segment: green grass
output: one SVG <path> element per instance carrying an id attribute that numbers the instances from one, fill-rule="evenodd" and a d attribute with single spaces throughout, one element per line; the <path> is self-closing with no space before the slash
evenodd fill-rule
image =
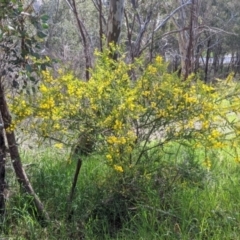
<path id="1" fill-rule="evenodd" d="M 12 172 L 8 169 L 7 176 L 12 194 L 7 202 L 7 214 L 2 224 L 0 238 L 15 239 L 84 239 L 92 240 L 97 239 L 183 239 L 237 239 L 240 234 L 240 218 L 239 214 L 240 202 L 240 191 L 239 184 L 240 166 L 231 159 L 230 155 L 224 152 L 212 152 L 209 157 L 213 163 L 209 171 L 203 164 L 204 160 L 204 151 L 200 149 L 196 150 L 186 148 L 180 148 L 175 144 L 169 144 L 164 153 L 156 155 L 159 159 L 154 162 L 154 172 L 152 163 L 145 163 L 144 168 L 151 170 L 147 175 L 139 174 L 141 168 L 133 174 L 123 178 L 105 165 L 102 156 L 92 156 L 84 159 L 73 203 L 73 212 L 71 221 L 66 220 L 66 203 L 74 173 L 75 163 L 68 164 L 67 159 L 67 153 L 51 149 L 37 152 L 22 152 L 24 164 L 32 163 L 26 170 L 36 191 L 43 202 L 50 216 L 51 220 L 47 226 L 42 226 L 31 203 L 32 199 L 22 194 L 18 188 Z"/>

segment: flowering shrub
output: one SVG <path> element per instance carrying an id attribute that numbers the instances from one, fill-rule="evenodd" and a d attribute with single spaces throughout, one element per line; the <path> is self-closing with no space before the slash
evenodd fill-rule
<path id="1" fill-rule="evenodd" d="M 59 141 L 56 146 L 61 147 L 61 143 L 81 147 L 80 136 L 86 136 L 86 142 L 89 138 L 94 144 L 95 150 L 104 153 L 106 162 L 119 174 L 123 174 L 128 171 L 132 171 L 136 165 L 141 164 L 149 152 L 155 149 L 159 149 L 169 142 L 174 141 L 184 144 L 190 144 L 194 147 L 203 147 L 207 149 L 221 149 L 231 141 L 231 145 L 237 144 L 237 116 L 234 121 L 229 121 L 229 115 L 239 112 L 239 98 L 237 94 L 238 88 L 222 84 L 222 88 L 209 86 L 191 76 L 184 82 L 175 75 L 167 72 L 167 66 L 159 56 L 145 68 L 139 59 L 133 64 L 125 64 L 124 57 L 116 62 L 108 57 L 110 51 L 106 50 L 103 54 L 97 53 L 97 60 L 95 68 L 91 72 L 91 79 L 87 82 L 79 80 L 71 73 L 60 70 L 57 78 L 53 77 L 51 71 L 42 72 L 42 80 L 38 87 L 36 94 L 22 94 L 12 100 L 11 108 L 14 119 L 13 124 L 8 130 L 12 130 L 22 122 L 28 120 L 27 131 L 31 134 L 35 133 L 44 138 L 51 138 Z M 135 74 L 136 80 L 132 80 L 131 74 Z M 231 139 L 227 138 L 226 134 L 231 134 Z M 227 84 L 231 82 L 228 78 Z"/>

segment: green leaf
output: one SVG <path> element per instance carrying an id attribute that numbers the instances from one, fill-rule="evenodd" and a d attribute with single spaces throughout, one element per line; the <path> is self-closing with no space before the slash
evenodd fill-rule
<path id="1" fill-rule="evenodd" d="M 36 91 L 36 87 L 34 85 L 32 88 L 32 93 L 34 93 L 35 95 Z"/>
<path id="2" fill-rule="evenodd" d="M 49 28 L 48 24 L 44 23 L 42 25 L 43 30 L 44 29 L 48 29 Z"/>
<path id="3" fill-rule="evenodd" d="M 40 31 L 38 31 L 37 34 L 38 37 L 40 38 L 44 38 L 48 35 Z"/>
<path id="4" fill-rule="evenodd" d="M 26 70 L 29 72 L 32 72 L 32 68 L 31 65 L 27 64 L 26 66 Z"/>
<path id="5" fill-rule="evenodd" d="M 41 21 L 42 19 L 43 23 L 45 23 L 49 20 L 49 16 L 45 14 L 41 16 Z"/>
<path id="6" fill-rule="evenodd" d="M 30 75 L 29 79 L 31 82 L 36 83 L 37 83 L 37 81 L 35 77 L 31 76 Z"/>
<path id="7" fill-rule="evenodd" d="M 41 70 L 45 71 L 46 69 L 46 64 L 43 64 L 40 66 Z"/>

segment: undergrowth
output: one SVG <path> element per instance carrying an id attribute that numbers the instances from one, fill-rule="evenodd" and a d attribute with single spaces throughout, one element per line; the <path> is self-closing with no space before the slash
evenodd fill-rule
<path id="1" fill-rule="evenodd" d="M 48 149 L 37 152 L 23 152 L 22 155 L 26 165 L 26 170 L 32 182 L 37 193 L 43 201 L 52 221 L 46 225 L 41 224 L 41 220 L 32 207 L 31 198 L 21 193 L 21 189 L 16 188 L 14 177 L 10 169 L 7 171 L 10 194 L 7 204 L 7 212 L 1 226 L 1 237 L 9 239 L 138 239 L 238 239 L 240 232 L 240 218 L 239 214 L 240 200 L 239 180 L 240 166 L 225 152 L 212 152 L 209 156 L 211 160 L 211 166 L 206 165 L 204 150 L 181 147 L 174 142 L 166 146 L 163 151 L 153 152 L 154 161 L 148 162 L 147 156 L 143 165 L 130 174 L 119 174 L 102 161 L 102 155 L 93 155 L 84 158 L 73 203 L 71 219 L 66 219 L 66 204 L 74 172 L 75 164 L 67 162 L 67 154 L 58 150 Z"/>

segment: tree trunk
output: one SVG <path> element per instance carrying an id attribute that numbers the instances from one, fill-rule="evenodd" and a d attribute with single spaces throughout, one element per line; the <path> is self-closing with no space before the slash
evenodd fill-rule
<path id="1" fill-rule="evenodd" d="M 12 121 L 11 116 L 9 112 L 8 106 L 5 98 L 5 94 L 4 87 L 2 82 L 0 82 L 0 110 L 2 117 L 4 126 L 6 133 L 6 138 L 8 146 L 12 164 L 18 181 L 21 186 L 25 191 L 27 193 L 32 196 L 38 213 L 39 217 L 45 221 L 50 219 L 49 218 L 48 214 L 45 210 L 42 203 L 34 191 L 32 186 L 22 166 L 20 155 L 18 149 L 17 143 L 16 143 L 14 131 L 11 128 Z"/>
<path id="2" fill-rule="evenodd" d="M 109 16 L 107 26 L 107 44 L 114 43 L 112 44 L 116 45 L 119 43 L 119 39 L 121 31 L 122 22 L 124 9 L 124 0 L 110 0 Z M 112 59 L 117 59 L 117 53 L 114 53 L 112 57 L 114 58 Z"/>
<path id="3" fill-rule="evenodd" d="M 92 68 L 91 59 L 90 46 L 90 42 L 89 44 L 90 39 L 88 37 L 88 33 L 83 22 L 79 16 L 76 5 L 76 0 L 72 1 L 72 10 L 77 21 L 77 25 L 81 38 L 83 42 L 84 53 L 85 59 L 86 68 L 85 69 L 86 80 L 88 81 L 90 78 L 89 70 Z"/>
<path id="4" fill-rule="evenodd" d="M 239 74 L 240 69 L 239 65 L 240 67 L 240 54 L 238 51 L 236 54 L 236 58 L 234 68 L 234 78 L 238 72 Z"/>
<path id="5" fill-rule="evenodd" d="M 220 63 L 220 57 L 222 53 L 222 43 L 217 40 L 218 42 L 215 44 L 217 45 L 214 50 L 213 53 L 213 61 L 212 65 L 214 73 L 215 78 L 218 75 Z"/>
<path id="6" fill-rule="evenodd" d="M 183 1 L 179 1 L 180 6 L 184 6 L 185 7 L 181 7 L 178 11 L 178 18 L 172 18 L 173 22 L 176 27 L 178 31 L 178 40 L 179 50 L 181 58 L 181 77 L 182 77 L 184 81 L 194 70 L 196 48 L 199 36 L 198 23 L 198 0 L 191 0 L 191 6 L 190 8 L 186 8 L 186 4 L 187 3 L 183 4 Z"/>
<path id="7" fill-rule="evenodd" d="M 81 169 L 82 163 L 82 161 L 80 157 L 78 155 L 77 163 L 74 176 L 71 188 L 68 199 L 67 204 L 67 220 L 71 220 L 73 214 L 72 205 L 74 195 L 76 186 L 77 184 L 79 174 Z"/>
<path id="8" fill-rule="evenodd" d="M 0 217 L 5 215 L 5 192 L 6 188 L 5 175 L 5 171 L 6 153 L 6 149 L 4 137 L 3 124 L 1 120 L 0 125 Z"/>
<path id="9" fill-rule="evenodd" d="M 207 52 L 206 56 L 205 71 L 205 83 L 209 82 L 208 81 L 208 74 L 209 64 L 210 54 L 210 50 L 211 38 L 210 38 L 207 43 Z"/>

